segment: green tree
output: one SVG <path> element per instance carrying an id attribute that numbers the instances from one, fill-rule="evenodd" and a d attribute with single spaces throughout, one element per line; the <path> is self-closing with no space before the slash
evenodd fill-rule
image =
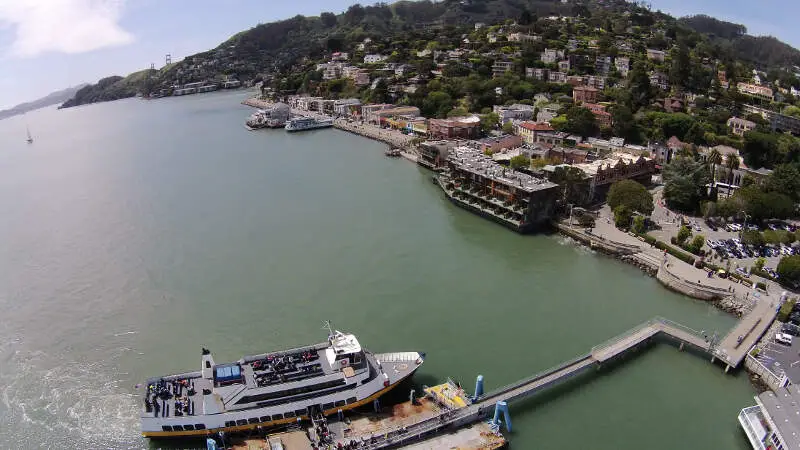
<path id="1" fill-rule="evenodd" d="M 712 148 L 708 154 L 706 160 L 711 172 L 711 176 L 712 180 L 716 180 L 715 176 L 716 166 L 722 163 L 722 157 L 720 153 L 716 148 Z"/>
<path id="2" fill-rule="evenodd" d="M 690 236 L 691 236 L 692 232 L 687 226 L 681 226 L 678 233 L 676 237 L 676 241 L 679 245 L 683 245 Z"/>
<path id="3" fill-rule="evenodd" d="M 800 201 L 800 171 L 795 165 L 778 165 L 768 177 L 766 183 L 765 187 L 767 191 L 783 194 L 789 197 L 796 202 Z"/>
<path id="4" fill-rule="evenodd" d="M 337 20 L 336 15 L 330 12 L 323 12 L 320 14 L 320 18 L 322 23 L 326 28 L 330 28 L 336 25 L 337 24 Z"/>
<path id="5" fill-rule="evenodd" d="M 530 167 L 531 160 L 524 155 L 518 155 L 510 158 L 510 167 L 516 170 Z"/>
<path id="6" fill-rule="evenodd" d="M 499 121 L 499 115 L 493 112 L 485 114 L 480 116 L 481 129 L 487 133 L 496 129 L 498 125 Z"/>
<path id="7" fill-rule="evenodd" d="M 727 180 L 728 184 L 732 184 L 734 176 L 734 172 L 739 168 L 740 162 L 738 156 L 734 154 L 728 154 L 725 159 L 725 164 L 724 164 L 728 174 Z"/>
<path id="8" fill-rule="evenodd" d="M 637 212 L 646 216 L 650 215 L 654 209 L 653 198 L 644 186 L 637 182 L 632 180 L 622 180 L 611 185 L 607 198 L 607 201 L 611 209 L 615 211 L 620 206 L 624 206 L 631 211 L 629 213 Z"/>
<path id="9" fill-rule="evenodd" d="M 750 215 L 755 222 L 759 222 L 769 219 L 784 219 L 790 217 L 794 212 L 794 204 L 790 198 L 783 194 L 772 192 L 766 192 L 756 185 L 742 187 L 734 194 L 734 198 L 739 200 L 744 206 L 746 213 Z"/>
<path id="10" fill-rule="evenodd" d="M 710 181 L 710 175 L 703 163 L 684 157 L 676 157 L 664 169 L 663 174 L 664 186 L 664 197 L 668 206 L 681 212 L 692 213 L 698 210 L 700 203 L 706 196 L 706 186 Z"/>
<path id="11" fill-rule="evenodd" d="M 696 235 L 693 239 L 691 243 L 687 246 L 687 250 L 694 254 L 700 254 L 702 248 L 705 244 L 705 239 L 703 235 Z"/>
<path id="12" fill-rule="evenodd" d="M 754 271 L 759 272 L 763 269 L 766 262 L 765 258 L 761 257 L 760 257 L 756 259 L 756 260 L 753 267 Z"/>
<path id="13" fill-rule="evenodd" d="M 463 117 L 469 114 L 469 112 L 463 107 L 459 106 L 454 108 L 446 114 L 448 118 L 459 117 Z"/>
<path id="14" fill-rule="evenodd" d="M 615 136 L 628 140 L 636 138 L 637 132 L 634 117 L 630 109 L 624 105 L 619 104 L 614 106 L 611 108 L 612 120 L 612 130 Z"/>
<path id="15" fill-rule="evenodd" d="M 764 240 L 767 244 L 776 245 L 781 243 L 781 238 L 779 234 L 775 231 L 771 230 L 767 230 L 763 233 L 764 239 Z"/>
<path id="16" fill-rule="evenodd" d="M 502 131 L 506 134 L 513 134 L 514 128 L 513 122 L 509 121 L 506 121 L 502 126 Z"/>
<path id="17" fill-rule="evenodd" d="M 691 64 L 689 50 L 686 44 L 683 40 L 679 40 L 678 44 L 672 53 L 672 60 L 669 72 L 669 80 L 672 85 L 682 87 L 686 87 L 688 81 L 690 76 Z"/>
<path id="18" fill-rule="evenodd" d="M 645 220 L 643 216 L 636 216 L 633 220 L 633 225 L 632 229 L 635 233 L 642 234 L 646 231 L 645 226 Z"/>
<path id="19" fill-rule="evenodd" d="M 743 231 L 742 236 L 742 241 L 744 244 L 751 245 L 759 247 L 764 245 L 765 241 L 764 236 L 760 232 L 756 231 L 752 231 L 748 230 L 749 231 Z"/>
<path id="20" fill-rule="evenodd" d="M 800 255 L 793 255 L 791 256 L 785 256 L 780 260 L 776 270 L 780 277 L 781 281 L 793 286 L 800 284 Z"/>
<path id="21" fill-rule="evenodd" d="M 575 106 L 568 109 L 566 115 L 567 121 L 565 129 L 569 132 L 577 134 L 583 137 L 594 136 L 599 130 L 594 114 L 589 109 Z"/>
<path id="22" fill-rule="evenodd" d="M 583 171 L 573 166 L 564 166 L 558 165 L 550 178 L 551 181 L 557 184 L 561 187 L 564 194 L 564 199 L 565 203 L 575 205 L 581 205 L 587 202 L 588 198 L 588 182 Z"/>
<path id="23" fill-rule="evenodd" d="M 613 209 L 615 226 L 621 229 L 626 228 L 631 225 L 631 218 L 633 217 L 633 213 L 631 209 L 624 205 L 620 205 Z"/>
<path id="24" fill-rule="evenodd" d="M 632 111 L 636 111 L 643 107 L 651 105 L 654 95 L 654 90 L 650 83 L 650 80 L 644 62 L 639 61 L 635 63 L 633 68 L 629 74 L 627 89 L 629 93 L 629 106 Z"/>
<path id="25" fill-rule="evenodd" d="M 778 140 L 776 136 L 770 133 L 764 133 L 756 131 L 751 131 L 745 134 L 745 142 L 742 151 L 742 155 L 746 164 L 750 167 L 754 168 L 767 167 L 771 167 L 775 159 L 778 149 Z"/>

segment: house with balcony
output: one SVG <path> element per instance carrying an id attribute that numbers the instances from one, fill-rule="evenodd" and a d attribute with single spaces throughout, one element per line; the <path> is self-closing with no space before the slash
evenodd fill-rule
<path id="1" fill-rule="evenodd" d="M 651 86 L 657 87 L 664 91 L 668 91 L 670 86 L 669 85 L 669 79 L 667 75 L 661 72 L 652 72 L 649 77 L 650 82 Z"/>
<path id="2" fill-rule="evenodd" d="M 587 103 L 596 103 L 598 98 L 598 89 L 592 87 L 584 86 L 577 86 L 573 88 L 573 100 L 576 104 Z"/>
<path id="3" fill-rule="evenodd" d="M 383 55 L 379 54 L 367 54 L 364 58 L 364 64 L 375 64 L 383 62 L 388 59 L 388 56 Z"/>
<path id="4" fill-rule="evenodd" d="M 538 142 L 538 135 L 542 133 L 551 132 L 555 130 L 547 123 L 523 122 L 516 126 L 515 134 L 519 135 L 526 144 L 532 145 Z"/>
<path id="5" fill-rule="evenodd" d="M 726 123 L 729 129 L 730 128 L 732 133 L 739 136 L 743 136 L 746 132 L 754 130 L 756 127 L 756 123 L 748 120 L 737 117 L 730 117 Z"/>
<path id="6" fill-rule="evenodd" d="M 508 72 L 513 71 L 514 65 L 514 61 L 496 61 L 492 67 L 493 77 L 499 77 Z"/>
<path id="7" fill-rule="evenodd" d="M 623 78 L 627 78 L 628 74 L 630 70 L 630 58 L 618 56 L 614 59 L 614 64 L 617 70 Z"/>
<path id="8" fill-rule="evenodd" d="M 564 58 L 564 51 L 555 49 L 546 49 L 541 53 L 540 57 L 541 61 L 546 64 L 554 64 L 558 61 Z"/>
<path id="9" fill-rule="evenodd" d="M 768 87 L 755 84 L 739 82 L 737 85 L 737 90 L 742 94 L 757 98 L 761 100 L 770 101 L 774 100 L 774 94 L 772 89 Z"/>
<path id="10" fill-rule="evenodd" d="M 526 67 L 526 78 L 532 78 L 538 80 L 543 80 L 548 81 L 549 77 L 550 70 L 541 68 Z"/>

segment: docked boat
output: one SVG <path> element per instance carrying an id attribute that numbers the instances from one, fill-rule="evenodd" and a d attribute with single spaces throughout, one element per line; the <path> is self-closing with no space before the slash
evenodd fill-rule
<path id="1" fill-rule="evenodd" d="M 225 432 L 241 432 L 261 427 L 270 427 L 293 423 L 319 413 L 328 415 L 368 404 L 388 392 L 414 373 L 424 361 L 424 354 L 413 352 L 375 354 L 363 348 L 354 335 L 335 331 L 329 327 L 329 339 L 323 343 L 283 351 L 247 356 L 233 363 L 216 364 L 209 350 L 203 349 L 200 370 L 150 379 L 146 381 L 141 416 L 141 431 L 144 437 L 170 437 L 203 436 L 208 433 Z"/>
<path id="2" fill-rule="evenodd" d="M 249 130 L 254 130 L 264 128 L 284 128 L 290 114 L 290 109 L 288 105 L 281 103 L 276 103 L 264 109 L 259 109 L 248 118 L 245 123 L 245 127 Z"/>
<path id="3" fill-rule="evenodd" d="M 333 127 L 333 119 L 317 119 L 310 117 L 297 117 L 299 118 L 294 118 L 286 122 L 285 129 L 291 132 L 322 128 Z"/>

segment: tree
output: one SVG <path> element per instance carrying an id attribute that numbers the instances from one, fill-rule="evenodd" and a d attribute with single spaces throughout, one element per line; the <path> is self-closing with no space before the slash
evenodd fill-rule
<path id="1" fill-rule="evenodd" d="M 711 175 L 712 181 L 717 179 L 715 177 L 716 166 L 722 163 L 722 157 L 720 153 L 716 148 L 712 148 L 708 154 L 706 158 L 706 162 L 709 166 L 711 171 Z"/>
<path id="2" fill-rule="evenodd" d="M 669 73 L 670 84 L 681 87 L 685 87 L 689 79 L 691 66 L 692 66 L 690 59 L 689 50 L 685 42 L 681 39 L 672 55 L 672 61 Z"/>
<path id="3" fill-rule="evenodd" d="M 620 205 L 613 209 L 615 226 L 620 229 L 628 227 L 631 223 L 631 218 L 634 216 L 630 208 L 624 205 Z"/>
<path id="4" fill-rule="evenodd" d="M 447 113 L 447 117 L 450 118 L 459 117 L 463 117 L 469 114 L 469 112 L 463 107 L 458 106 L 454 108 L 450 111 Z"/>
<path id="5" fill-rule="evenodd" d="M 607 198 L 607 201 L 612 210 L 616 211 L 618 207 L 623 206 L 629 209 L 630 213 L 636 212 L 648 216 L 652 213 L 654 206 L 652 196 L 642 184 L 632 180 L 622 180 L 611 185 Z"/>
<path id="6" fill-rule="evenodd" d="M 630 95 L 629 100 L 629 106 L 632 111 L 636 111 L 642 107 L 650 105 L 654 96 L 654 90 L 650 83 L 649 75 L 647 73 L 646 68 L 643 62 L 639 61 L 634 66 L 629 75 L 628 90 Z"/>
<path id="7" fill-rule="evenodd" d="M 745 212 L 751 216 L 754 222 L 759 222 L 769 219 L 784 219 L 790 217 L 794 211 L 794 204 L 790 198 L 783 194 L 772 192 L 766 192 L 756 185 L 740 188 L 734 195 L 734 199 L 737 199 L 744 207 Z"/>
<path id="8" fill-rule="evenodd" d="M 765 241 L 764 236 L 760 232 L 747 230 L 742 232 L 742 242 L 745 244 L 754 246 L 759 247 L 764 245 Z"/>
<path id="9" fill-rule="evenodd" d="M 531 160 L 524 155 L 518 155 L 510 158 L 510 167 L 516 170 L 530 167 Z"/>
<path id="10" fill-rule="evenodd" d="M 687 250 L 694 254 L 700 254 L 702 248 L 705 244 L 705 239 L 703 235 L 696 235 L 693 239 L 691 243 L 687 246 Z"/>
<path id="11" fill-rule="evenodd" d="M 697 211 L 700 205 L 700 201 L 706 197 L 706 186 L 710 180 L 710 176 L 703 163 L 684 157 L 676 157 L 663 170 L 663 179 L 665 183 L 664 196 L 668 206 L 682 212 L 691 213 Z"/>
<path id="12" fill-rule="evenodd" d="M 738 169 L 740 165 L 740 162 L 738 156 L 734 154 L 728 154 L 725 159 L 725 167 L 728 173 L 728 177 L 727 178 L 728 184 L 732 184 L 734 175 L 734 171 Z"/>
<path id="13" fill-rule="evenodd" d="M 630 109 L 624 105 L 615 105 L 611 108 L 612 120 L 612 130 L 615 136 L 629 140 L 636 137 L 636 129 L 634 117 Z"/>
<path id="14" fill-rule="evenodd" d="M 513 134 L 514 127 L 513 122 L 509 121 L 506 121 L 502 126 L 502 131 L 506 134 Z"/>
<path id="15" fill-rule="evenodd" d="M 676 242 L 680 245 L 682 246 L 691 235 L 692 233 L 691 229 L 690 229 L 686 226 L 681 226 L 678 233 L 676 237 Z"/>
<path id="16" fill-rule="evenodd" d="M 766 262 L 765 258 L 761 257 L 758 257 L 754 263 L 753 270 L 754 272 L 758 272 L 762 271 Z"/>
<path id="17" fill-rule="evenodd" d="M 489 132 L 496 129 L 498 125 L 499 121 L 499 115 L 493 112 L 485 114 L 480 116 L 481 129 L 485 132 Z"/>
<path id="18" fill-rule="evenodd" d="M 337 24 L 337 20 L 336 15 L 330 12 L 323 12 L 320 14 L 320 18 L 322 23 L 326 28 L 330 28 L 336 25 Z"/>
<path id="19" fill-rule="evenodd" d="M 632 230 L 636 233 L 641 234 L 645 232 L 646 231 L 645 224 L 645 220 L 643 216 L 636 216 L 633 220 L 633 225 Z"/>
<path id="20" fill-rule="evenodd" d="M 785 282 L 791 286 L 797 286 L 800 282 L 800 255 L 794 255 L 781 258 L 776 270 L 782 282 Z"/>
<path id="21" fill-rule="evenodd" d="M 684 141 L 693 144 L 702 145 L 706 143 L 705 138 L 705 131 L 700 123 L 695 122 L 695 123 L 691 125 L 684 138 Z"/>
<path id="22" fill-rule="evenodd" d="M 744 134 L 745 141 L 742 153 L 745 163 L 750 167 L 755 168 L 766 167 L 770 167 L 775 160 L 775 156 L 778 150 L 778 140 L 776 136 L 770 133 L 764 133 L 756 131 L 751 131 Z"/>
<path id="23" fill-rule="evenodd" d="M 568 109 L 566 115 L 567 121 L 565 129 L 569 132 L 577 134 L 583 137 L 593 136 L 597 133 L 598 128 L 594 114 L 589 109 L 575 106 Z"/>
<path id="24" fill-rule="evenodd" d="M 775 231 L 771 230 L 766 230 L 763 234 L 764 240 L 767 244 L 774 245 L 780 244 L 781 242 L 781 238 L 779 234 Z"/>
<path id="25" fill-rule="evenodd" d="M 767 178 L 765 189 L 768 191 L 783 194 L 789 197 L 796 202 L 800 200 L 800 171 L 795 165 L 779 165 L 774 170 Z"/>
<path id="26" fill-rule="evenodd" d="M 563 189 L 565 203 L 575 205 L 583 205 L 588 199 L 588 183 L 584 172 L 577 168 L 572 166 L 566 166 L 558 165 L 549 180 L 559 185 Z"/>

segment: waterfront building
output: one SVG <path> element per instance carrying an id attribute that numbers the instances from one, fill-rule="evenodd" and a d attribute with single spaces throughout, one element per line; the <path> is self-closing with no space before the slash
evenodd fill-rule
<path id="1" fill-rule="evenodd" d="M 387 109 L 394 107 L 394 105 L 390 104 L 370 104 L 366 105 L 362 105 L 360 111 L 360 115 L 359 119 L 365 122 L 370 123 L 377 124 L 378 122 L 375 118 L 375 113 L 380 110 Z"/>
<path id="2" fill-rule="evenodd" d="M 333 114 L 340 117 L 345 116 L 349 116 L 351 112 L 351 107 L 361 105 L 361 100 L 354 98 L 344 99 L 335 100 L 333 104 Z"/>
<path id="3" fill-rule="evenodd" d="M 800 448 L 800 386 L 796 385 L 780 388 L 776 391 L 766 391 L 755 397 L 756 405 L 741 410 L 738 419 L 751 445 L 754 450 L 784 450 Z"/>
<path id="4" fill-rule="evenodd" d="M 241 87 L 241 81 L 237 80 L 233 79 L 235 80 L 228 80 L 223 82 L 222 84 L 222 88 L 225 89 L 232 89 Z"/>
<path id="5" fill-rule="evenodd" d="M 500 165 L 478 149 L 467 147 L 455 147 L 447 156 L 447 174 L 436 179 L 452 203 L 519 232 L 528 232 L 548 224 L 555 211 L 555 204 L 560 193 L 557 184 Z"/>
<path id="6" fill-rule="evenodd" d="M 447 157 L 450 149 L 456 146 L 452 141 L 445 141 L 426 141 L 421 143 L 418 148 L 418 156 L 417 163 L 422 166 L 432 170 L 443 170 L 446 166 Z"/>
<path id="7" fill-rule="evenodd" d="M 430 119 L 428 125 L 429 138 L 437 139 L 472 139 L 478 135 L 480 128 L 480 119 L 476 116 L 470 116 L 468 117 L 441 119 Z"/>
<path id="8" fill-rule="evenodd" d="M 622 152 L 614 152 L 607 158 L 573 165 L 585 173 L 589 181 L 589 200 L 601 199 L 605 197 L 611 185 L 616 182 L 628 179 L 632 179 L 644 185 L 649 185 L 656 169 L 655 160 L 642 156 L 636 156 Z"/>
<path id="9" fill-rule="evenodd" d="M 420 112 L 419 108 L 412 106 L 395 106 L 372 111 L 366 121 L 370 123 L 381 125 L 385 125 L 386 120 L 395 117 L 406 117 L 415 118 L 420 116 Z"/>
<path id="10" fill-rule="evenodd" d="M 501 124 L 505 123 L 512 120 L 532 120 L 534 109 L 532 105 L 513 104 L 509 106 L 503 106 L 497 105 L 493 106 L 493 112 L 499 116 L 499 120 Z"/>

